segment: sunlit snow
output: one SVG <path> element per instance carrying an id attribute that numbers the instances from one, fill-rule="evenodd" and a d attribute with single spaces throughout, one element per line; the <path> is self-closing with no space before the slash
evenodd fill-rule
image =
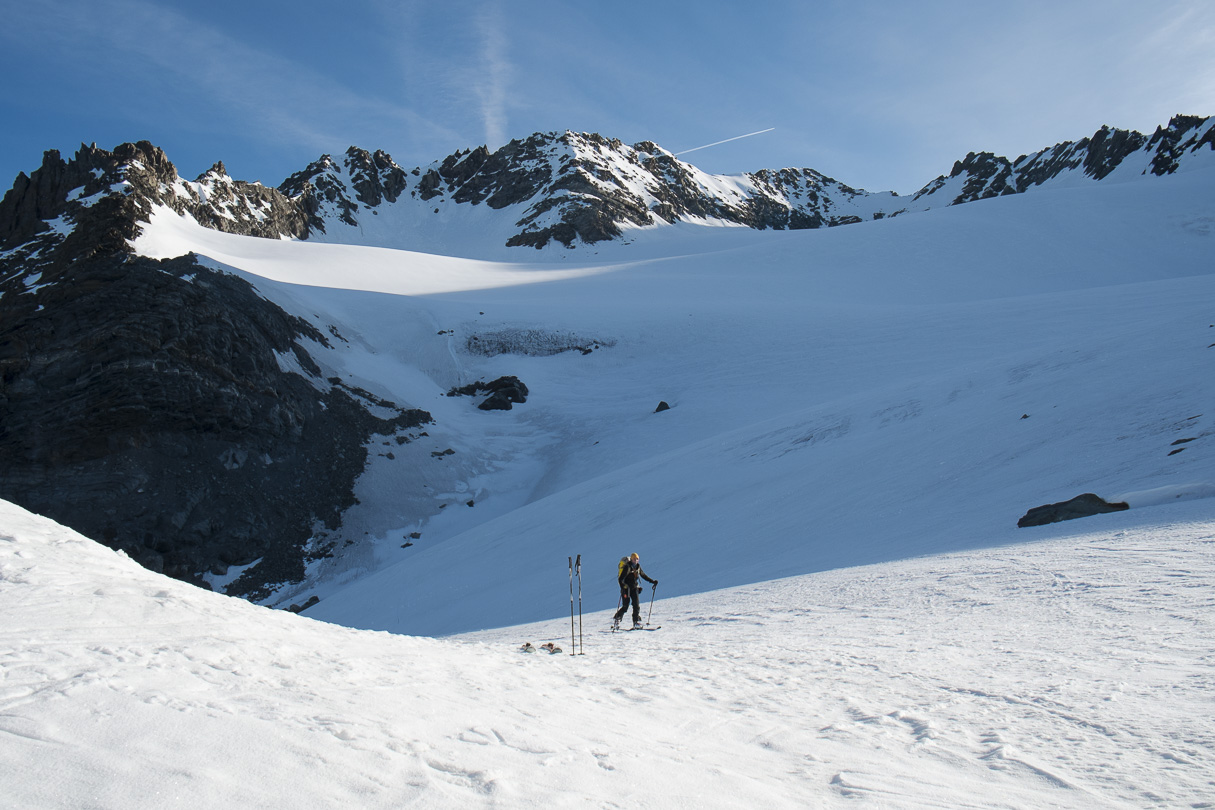
<path id="1" fill-rule="evenodd" d="M 656 632 L 605 633 L 606 611 L 583 615 L 581 647 L 571 646 L 569 618 L 438 641 L 351 630 L 204 592 L 146 571 L 116 553 L 10 505 L 0 503 L 0 778 L 6 807 L 577 807 L 702 808 L 901 807 L 1112 808 L 1205 806 L 1215 773 L 1212 595 L 1215 584 L 1215 525 L 1205 504 L 1192 503 L 1110 515 L 1041 532 L 1031 544 L 842 570 L 656 602 Z M 566 586 L 548 578 L 527 575 L 519 585 L 529 591 Z M 518 652 L 522 643 L 560 646 L 560 654 Z"/>

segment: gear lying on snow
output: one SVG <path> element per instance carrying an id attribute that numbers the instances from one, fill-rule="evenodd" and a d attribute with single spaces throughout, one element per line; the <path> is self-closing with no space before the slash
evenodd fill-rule
<path id="1" fill-rule="evenodd" d="M 558 654 L 562 652 L 562 649 L 551 642 L 547 642 L 543 644 L 538 648 L 533 645 L 529 642 L 525 642 L 520 648 L 519 652 L 528 653 L 534 653 L 540 650 L 553 654 Z"/>

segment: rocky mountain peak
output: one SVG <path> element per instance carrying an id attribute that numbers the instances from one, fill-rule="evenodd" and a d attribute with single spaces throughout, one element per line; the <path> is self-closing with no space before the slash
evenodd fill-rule
<path id="1" fill-rule="evenodd" d="M 949 176 L 938 177 L 914 195 L 913 201 L 928 205 L 953 205 L 996 196 L 1021 193 L 1053 181 L 1100 181 L 1112 176 L 1129 178 L 1149 173 L 1162 176 L 1177 171 L 1189 156 L 1197 156 L 1205 149 L 1215 149 L 1215 119 L 1190 116 L 1175 116 L 1166 127 L 1159 127 L 1150 139 L 1138 132 L 1104 126 L 1092 135 L 1075 142 L 1067 141 L 1011 161 L 988 152 L 972 153 L 955 164 Z M 943 196 L 945 200 L 939 204 L 935 199 Z"/>
<path id="2" fill-rule="evenodd" d="M 28 177 L 22 173 L 0 203 L 0 248 L 14 251 L 17 258 L 36 262 L 43 269 L 61 266 L 81 256 L 130 252 L 129 245 L 157 206 L 164 206 L 217 230 L 266 237 L 307 236 L 306 219 L 292 202 L 272 188 L 231 179 L 221 161 L 192 183 L 183 181 L 163 150 L 146 141 L 121 144 L 112 151 L 82 145 L 72 160 L 65 161 L 55 149 L 45 153 L 41 167 Z"/>
<path id="3" fill-rule="evenodd" d="M 370 208 L 374 208 L 383 202 L 394 203 L 407 186 L 407 175 L 404 169 L 397 165 L 387 153 L 381 150 L 371 153 L 351 145 L 346 153 L 345 168 L 357 200 Z"/>
<path id="4" fill-rule="evenodd" d="M 203 182 L 210 178 L 218 179 L 223 178 L 230 178 L 223 162 L 218 160 L 213 166 L 197 178 L 196 182 Z"/>
<path id="5" fill-rule="evenodd" d="M 1212 119 L 1195 116 L 1177 115 L 1172 118 L 1167 126 L 1157 128 L 1147 144 L 1147 149 L 1153 152 L 1151 171 L 1158 176 L 1173 173 L 1179 169 L 1181 160 L 1185 155 L 1198 152 L 1204 148 L 1215 150 L 1215 126 L 1212 126 Z"/>

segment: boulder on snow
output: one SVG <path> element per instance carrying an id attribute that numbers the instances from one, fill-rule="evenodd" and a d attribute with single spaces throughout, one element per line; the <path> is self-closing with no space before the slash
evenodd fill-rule
<path id="1" fill-rule="evenodd" d="M 511 410 L 513 403 L 526 403 L 529 391 L 526 385 L 514 376 L 504 376 L 488 383 L 480 381 L 461 387 L 454 388 L 447 392 L 447 396 L 472 396 L 482 392 L 487 392 L 491 395 L 477 407 L 483 410 Z"/>
<path id="2" fill-rule="evenodd" d="M 491 396 L 478 406 L 481 410 L 510 410 L 513 403 L 525 403 L 529 392 L 526 385 L 513 376 L 505 376 L 491 382 L 484 387 L 491 392 Z"/>
<path id="3" fill-rule="evenodd" d="M 1030 509 L 1018 522 L 1018 527 L 1038 526 L 1105 513 L 1130 509 L 1126 502 L 1108 502 L 1093 493 L 1086 493 L 1064 502 L 1044 505 Z"/>
<path id="4" fill-rule="evenodd" d="M 657 413 L 665 411 L 670 409 L 669 404 L 665 401 L 660 401 L 654 412 Z"/>
<path id="5" fill-rule="evenodd" d="M 313 595 L 303 604 L 291 604 L 288 608 L 289 611 L 293 613 L 300 613 L 317 604 L 320 600 L 318 596 Z"/>

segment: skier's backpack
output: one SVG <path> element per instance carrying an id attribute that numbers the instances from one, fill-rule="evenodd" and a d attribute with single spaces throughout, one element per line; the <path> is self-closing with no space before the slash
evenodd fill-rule
<path id="1" fill-rule="evenodd" d="M 618 580 L 623 576 L 625 569 L 629 562 L 629 557 L 627 556 L 622 557 L 618 566 Z"/>

